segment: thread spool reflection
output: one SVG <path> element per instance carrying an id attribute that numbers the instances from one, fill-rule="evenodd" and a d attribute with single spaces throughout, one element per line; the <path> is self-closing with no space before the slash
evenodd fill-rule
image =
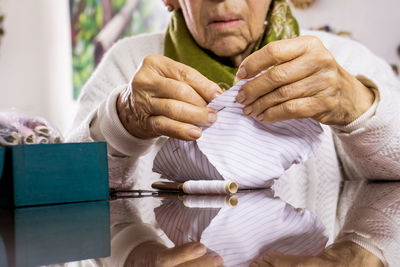
<path id="1" fill-rule="evenodd" d="M 233 207 L 237 205 L 238 205 L 238 197 L 234 195 L 223 196 L 217 195 L 183 195 L 182 198 L 183 203 L 186 207 L 193 208 L 214 208 Z"/>

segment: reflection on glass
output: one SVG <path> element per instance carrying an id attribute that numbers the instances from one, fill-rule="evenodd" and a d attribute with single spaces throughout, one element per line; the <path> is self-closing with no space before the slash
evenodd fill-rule
<path id="1" fill-rule="evenodd" d="M 312 213 L 304 209 L 296 209 L 278 198 L 274 198 L 272 191 L 263 190 L 250 193 L 238 194 L 238 205 L 233 207 L 226 205 L 221 208 L 208 208 L 206 204 L 209 200 L 207 196 L 203 197 L 203 207 L 189 208 L 180 200 L 164 200 L 162 205 L 154 210 L 157 221 L 161 228 L 173 242 L 176 246 L 180 246 L 187 242 L 200 241 L 210 250 L 215 252 L 223 257 L 225 266 L 247 266 L 251 261 L 267 251 L 277 251 L 288 254 L 301 255 L 316 255 L 324 249 L 328 238 L 328 234 L 325 228 Z"/>
<path id="2" fill-rule="evenodd" d="M 337 241 L 349 240 L 360 245 L 388 264 L 388 266 L 398 266 L 400 262 L 400 182 L 369 182 L 363 183 L 352 181 L 344 183 L 343 190 L 338 207 L 338 218 L 340 222 L 340 231 L 337 238 Z"/>
<path id="3" fill-rule="evenodd" d="M 0 234 L 0 266 L 9 266 L 10 264 L 8 263 L 8 259 L 6 251 L 6 248 L 2 238 Z"/>
<path id="4" fill-rule="evenodd" d="M 0 210 L 0 266 L 32 266 L 73 261 L 81 259 L 94 258 L 98 259 L 66 264 L 65 266 L 156 266 L 155 259 L 163 254 L 164 263 L 180 262 L 189 242 L 200 241 L 207 247 L 208 253 L 205 257 L 216 253 L 224 259 L 224 266 L 248 266 L 249 262 L 268 251 L 279 251 L 286 254 L 315 255 L 325 249 L 328 233 L 318 219 L 309 211 L 292 207 L 273 195 L 271 190 L 263 190 L 237 194 L 236 199 L 231 196 L 190 196 L 166 195 L 155 197 L 118 199 L 110 202 L 111 214 L 108 202 L 75 204 L 10 210 Z M 344 184 L 338 207 L 338 224 L 340 232 L 338 238 L 358 242 L 368 242 L 381 249 L 381 256 L 390 264 L 394 266 L 400 261 L 398 250 L 400 246 L 400 183 L 363 183 L 353 182 Z M 105 258 L 110 252 L 110 232 L 112 257 Z M 161 263 L 157 262 L 159 266 L 169 266 Z"/>
<path id="5" fill-rule="evenodd" d="M 32 267 L 40 265 L 60 263 L 71 261 L 101 257 L 106 257 L 110 255 L 110 233 L 109 202 L 88 202 L 63 205 L 56 205 L 35 207 L 19 208 L 12 210 L 0 210 L 0 216 L 3 222 L 7 222 L 7 224 L 1 224 L 0 235 L 5 242 L 4 247 L 0 247 L 0 256 L 7 255 L 8 263 L 0 266 Z M 2 258 L 0 262 L 5 262 Z"/>

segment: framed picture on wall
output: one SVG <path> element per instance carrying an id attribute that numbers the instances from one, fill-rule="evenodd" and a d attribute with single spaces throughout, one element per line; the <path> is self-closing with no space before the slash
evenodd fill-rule
<path id="1" fill-rule="evenodd" d="M 105 52 L 119 39 L 128 36 L 144 33 L 161 31 L 165 29 L 169 19 L 169 15 L 161 0 L 69 0 L 70 10 L 73 72 L 74 98 L 77 99 L 83 86 L 101 60 Z"/>

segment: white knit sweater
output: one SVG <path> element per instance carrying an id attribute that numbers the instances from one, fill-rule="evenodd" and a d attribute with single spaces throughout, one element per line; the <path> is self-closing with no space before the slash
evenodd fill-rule
<path id="1" fill-rule="evenodd" d="M 333 55 L 341 66 L 375 92 L 376 100 L 373 106 L 357 120 L 344 127 L 334 127 L 324 126 L 324 135 L 322 144 L 314 156 L 303 165 L 293 165 L 274 185 L 277 194 L 284 200 L 297 207 L 304 207 L 314 212 L 326 226 L 330 234 L 330 244 L 336 238 L 355 242 L 377 255 L 387 264 L 394 266 L 400 265 L 400 256 L 395 253 L 400 247 L 400 199 L 395 194 L 386 196 L 385 203 L 379 203 L 380 211 L 368 212 L 369 207 L 362 206 L 355 216 L 350 216 L 345 220 L 337 219 L 338 200 L 342 181 L 357 179 L 400 180 L 400 103 L 400 82 L 394 75 L 390 67 L 381 59 L 375 56 L 367 49 L 359 43 L 323 32 L 311 31 L 302 31 L 302 35 L 313 35 L 319 38 Z M 158 174 L 152 172 L 152 164 L 155 156 L 165 140 L 165 137 L 151 140 L 141 140 L 130 135 L 124 128 L 118 118 L 116 110 L 116 101 L 118 94 L 132 78 L 144 57 L 151 54 L 163 54 L 164 34 L 152 34 L 126 38 L 116 43 L 106 55 L 84 88 L 80 98 L 76 117 L 67 141 L 107 141 L 109 153 L 110 186 L 117 188 L 135 188 L 148 189 L 153 181 L 159 178 Z M 372 216 L 378 216 L 373 224 L 363 224 L 363 220 Z M 384 218 L 390 218 L 392 227 L 386 227 L 387 223 Z M 374 192 L 375 196 L 365 194 L 365 198 L 380 196 L 378 192 Z M 361 198 L 352 209 L 359 203 L 369 203 Z"/>

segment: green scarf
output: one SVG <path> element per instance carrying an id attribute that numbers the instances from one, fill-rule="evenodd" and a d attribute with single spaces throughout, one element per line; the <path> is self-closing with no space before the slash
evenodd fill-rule
<path id="1" fill-rule="evenodd" d="M 182 12 L 179 10 L 174 12 L 167 30 L 164 47 L 164 55 L 172 59 L 188 65 L 202 73 L 204 76 L 220 85 L 223 90 L 230 88 L 234 84 L 234 80 L 237 70 L 237 68 L 226 65 L 218 61 L 207 52 L 196 44 L 186 25 Z M 291 12 L 290 7 L 285 0 L 273 0 L 267 18 L 268 23 L 264 33 L 256 45 L 255 50 L 259 49 L 270 42 L 284 39 L 293 38 L 299 35 L 299 27 L 297 22 Z"/>

